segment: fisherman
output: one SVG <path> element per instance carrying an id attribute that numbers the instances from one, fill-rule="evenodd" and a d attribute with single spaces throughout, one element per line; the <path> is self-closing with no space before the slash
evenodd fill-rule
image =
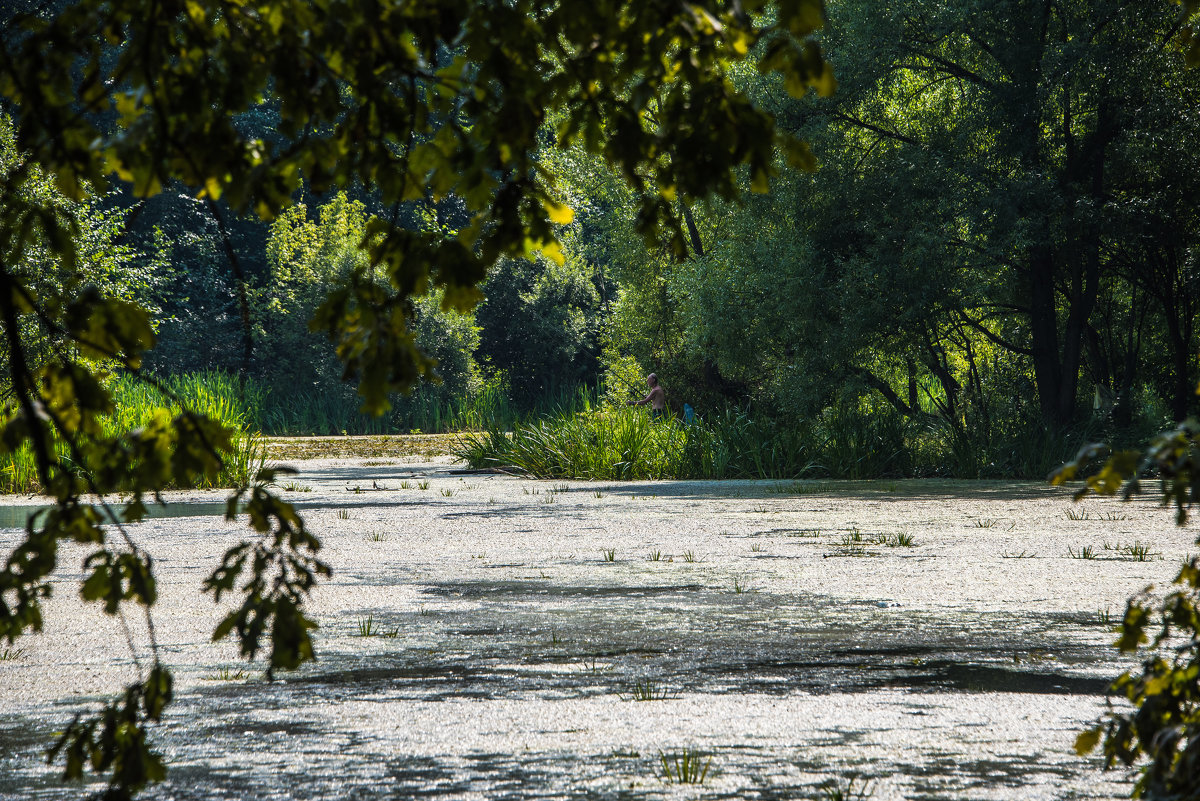
<path id="1" fill-rule="evenodd" d="M 665 392 L 659 382 L 656 374 L 652 373 L 646 378 L 649 389 L 648 394 L 640 400 L 626 402 L 631 406 L 636 405 L 640 406 L 649 404 L 651 408 L 651 419 L 657 419 L 666 416 L 666 407 Z"/>

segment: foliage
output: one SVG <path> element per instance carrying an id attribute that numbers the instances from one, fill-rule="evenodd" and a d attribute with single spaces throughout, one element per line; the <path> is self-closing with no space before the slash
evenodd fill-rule
<path id="1" fill-rule="evenodd" d="M 265 452 L 254 422 L 257 413 L 252 399 L 248 404 L 245 390 L 226 374 L 214 374 L 174 377 L 164 382 L 164 391 L 130 376 L 112 376 L 104 386 L 111 395 L 112 411 L 98 419 L 102 435 L 113 438 L 153 423 L 163 410 L 179 415 L 186 410 L 214 421 L 231 431 L 229 449 L 220 451 L 221 467 L 215 475 L 196 478 L 195 488 L 234 488 L 248 484 L 265 465 Z M 32 447 L 27 444 L 0 456 L 0 493 L 36 493 L 42 491 Z M 57 438 L 52 445 L 58 459 L 71 461 L 70 443 Z"/>
<path id="2" fill-rule="evenodd" d="M 342 368 L 331 342 L 313 336 L 309 324 L 330 288 L 368 270 L 366 254 L 360 247 L 375 219 L 366 214 L 364 204 L 339 193 L 316 209 L 316 219 L 309 219 L 306 206 L 298 202 L 274 220 L 266 246 L 267 280 L 254 299 L 258 366 L 254 373 L 283 399 L 291 396 L 318 397 L 333 407 L 354 408 L 352 390 L 342 381 Z M 409 313 L 414 343 L 436 368 L 427 375 L 429 382 L 418 386 L 416 404 L 402 398 L 389 398 L 389 404 L 406 411 L 417 404 L 442 405 L 469 395 L 478 385 L 477 369 L 471 356 L 480 339 L 471 314 L 443 308 L 444 290 L 436 289 L 412 301 Z M 344 426 L 317 433 L 335 433 Z M 367 421 L 371 415 L 352 415 Z"/>
<path id="3" fill-rule="evenodd" d="M 146 273 L 156 276 L 154 299 L 158 310 L 152 315 L 157 337 L 155 348 L 145 355 L 145 366 L 159 376 L 216 371 L 247 373 L 254 368 L 255 344 L 251 313 L 251 286 L 247 274 L 261 273 L 265 268 L 264 244 L 268 230 L 265 224 L 231 220 L 214 205 L 180 192 L 165 192 L 150 198 L 134 199 L 125 191 L 118 201 L 129 210 L 123 239 L 151 256 L 142 264 Z"/>
<path id="4" fill-rule="evenodd" d="M 839 90 L 832 98 L 789 99 L 771 78 L 740 71 L 732 79 L 776 114 L 782 125 L 811 141 L 822 165 L 814 174 L 784 171 L 768 194 L 730 205 L 718 198 L 692 206 L 697 234 L 684 260 L 664 248 L 632 255 L 624 244 L 633 228 L 628 198 L 582 168 L 571 174 L 577 195 L 596 195 L 600 201 L 579 205 L 580 252 L 623 277 L 605 327 L 606 361 L 626 356 L 663 376 L 669 389 L 705 413 L 749 402 L 773 416 L 811 418 L 856 402 L 887 403 L 945 451 L 945 470 L 964 476 L 1031 474 L 1072 452 L 1061 444 L 1089 426 L 1133 440 L 1162 427 L 1161 410 L 1177 421 L 1195 412 L 1198 213 L 1200 166 L 1196 159 L 1198 75 L 1186 69 L 1175 12 L 1167 0 L 1134 4 L 1092 0 L 978 3 L 869 3 L 841 0 L 829 4 L 830 23 L 822 38 L 838 62 Z M 1039 440 L 1055 448 L 1050 460 L 1033 453 Z"/>
<path id="5" fill-rule="evenodd" d="M 616 167 L 640 196 L 639 227 L 649 237 L 668 229 L 682 246 L 679 222 L 665 196 L 739 195 L 734 168 L 748 165 L 756 188 L 766 190 L 777 144 L 805 162 L 808 150 L 727 81 L 727 65 L 746 58 L 785 78 L 790 92 L 833 91 L 833 78 L 816 45 L 803 40 L 823 23 L 820 0 L 795 0 L 777 5 L 769 24 L 755 23 L 766 2 L 672 5 L 517 2 L 498 7 L 452 0 L 432 5 L 396 5 L 383 17 L 351 0 L 324 0 L 312 4 L 192 2 L 183 8 L 140 0 L 80 0 L 6 47 L 0 65 L 0 93 L 17 108 L 22 150 L 52 168 L 60 187 L 76 198 L 114 172 L 141 196 L 154 195 L 174 177 L 208 197 L 270 218 L 289 205 L 303 178 L 316 193 L 360 183 L 375 188 L 384 206 L 459 198 L 467 219 L 451 238 L 377 219 L 365 246 L 395 292 L 383 292 L 372 282 L 351 282 L 331 294 L 318 317 L 373 410 L 383 410 L 389 390 L 404 389 L 432 367 L 405 335 L 404 304 L 433 284 L 446 288 L 446 303 L 462 308 L 474 301 L 487 267 L 501 255 L 518 256 L 539 248 L 555 257 L 553 225 L 573 216 L 553 195 L 553 180 L 533 159 L 547 109 L 565 113 L 555 136 L 562 145 L 577 141 Z M 258 139 L 235 124 L 237 114 L 259 109 L 268 95 L 281 139 Z M 116 130 L 101 118 L 116 113 Z"/>
<path id="6" fill-rule="evenodd" d="M 809 475 L 849 478 L 910 475 L 902 422 L 895 415 L 833 415 L 814 425 L 783 425 L 764 416 L 730 411 L 688 424 L 670 416 L 655 421 L 642 409 L 600 406 L 571 413 L 561 413 L 513 426 L 511 432 L 495 428 L 467 437 L 459 455 L 475 467 L 508 466 L 537 477 L 618 480 L 661 479 L 796 478 Z"/>
<path id="7" fill-rule="evenodd" d="M 1141 672 L 1127 671 L 1114 681 L 1110 691 L 1134 705 L 1131 711 L 1110 707 L 1106 719 L 1078 736 L 1075 749 L 1082 755 L 1101 745 L 1106 768 L 1142 764 L 1132 797 L 1155 799 L 1193 798 L 1200 793 L 1200 652 L 1200 557 L 1191 557 L 1174 578 L 1174 589 L 1161 598 L 1153 595 L 1151 586 L 1128 601 L 1116 646 L 1123 654 L 1144 653 Z M 1164 505 L 1174 505 L 1177 525 L 1184 525 L 1200 496 L 1200 424 L 1190 420 L 1156 438 L 1146 450 L 1111 452 L 1099 444 L 1082 449 L 1077 458 L 1054 475 L 1055 484 L 1092 472 L 1075 498 L 1081 498 L 1090 493 L 1121 494 L 1127 499 L 1140 492 L 1146 476 L 1158 479 Z"/>
<path id="8" fill-rule="evenodd" d="M 148 314 L 134 302 L 85 281 L 86 235 L 73 206 L 115 176 L 141 198 L 181 184 L 225 227 L 217 202 L 270 219 L 287 209 L 302 184 L 319 197 L 338 189 L 368 186 L 389 214 L 368 221 L 360 244 L 367 255 L 314 313 L 372 414 L 386 410 L 391 393 L 408 390 L 435 368 L 412 331 L 413 299 L 439 289 L 442 308 L 467 309 L 479 296 L 476 286 L 497 258 L 544 254 L 562 260 L 554 231 L 574 216 L 556 195 L 553 176 L 535 161 L 550 110 L 562 115 L 550 139 L 600 155 L 634 187 L 639 231 L 651 241 L 663 232 L 679 251 L 683 233 L 670 199 L 739 195 L 738 171 L 748 169 L 754 190 L 766 190 L 777 146 L 807 164 L 808 150 L 727 79 L 731 66 L 744 61 L 783 78 L 790 92 L 833 91 L 832 72 L 809 35 L 823 24 L 822 0 L 786 0 L 764 15 L 766 0 L 677 4 L 520 0 L 495 5 L 466 2 L 364 4 L 350 0 L 231 2 L 227 0 L 78 0 L 44 5 L 0 29 L 0 104 L 16 120 L 18 145 L 6 153 L 0 185 L 0 315 L 9 395 L 0 413 L 0 444 L 5 454 L 30 447 L 39 484 L 56 506 L 33 522 L 0 569 L 0 635 L 10 642 L 40 625 L 61 540 L 94 544 L 84 594 L 119 616 L 132 604 L 147 615 L 156 598 L 152 561 L 122 524 L 113 538 L 101 524 L 107 495 L 124 497 L 123 518 L 136 521 L 162 488 L 215 480 L 234 431 L 192 411 L 158 411 L 139 429 L 109 434 L 100 423 L 114 404 L 96 369 L 103 362 L 154 383 L 141 366 L 156 337 Z M 304 598 L 327 569 L 316 557 L 320 546 L 293 508 L 264 489 L 277 474 L 266 469 L 229 499 L 230 519 L 243 503 L 254 537 L 229 550 L 204 586 L 216 599 L 241 593 L 242 604 L 218 625 L 215 637 L 235 636 L 244 657 L 266 652 L 269 670 L 294 667 L 313 655 Z M 170 676 L 151 638 L 152 667 L 98 718 L 70 726 L 55 751 L 78 776 L 86 756 L 95 771 L 112 771 L 109 796 L 123 799 L 161 775 L 161 761 L 146 741 L 146 722 L 159 719 L 170 696 Z M 252 354 L 246 273 L 236 275 L 243 329 L 243 368 Z M 430 226 L 407 224 L 453 206 L 456 218 Z M 42 275 L 62 275 L 61 285 L 35 286 Z M 40 180 L 44 169 L 62 195 Z"/>
<path id="9" fill-rule="evenodd" d="M 544 257 L 530 260 L 503 260 L 494 267 L 481 287 L 485 298 L 475 312 L 480 330 L 478 357 L 490 369 L 503 375 L 516 399 L 527 402 L 556 387 L 595 382 L 600 299 L 596 284 L 599 280 L 577 256 L 573 254 L 560 265 Z"/>
<path id="10" fill-rule="evenodd" d="M 308 324 L 331 286 L 343 282 L 366 266 L 366 255 L 360 247 L 367 230 L 368 220 L 362 203 L 350 200 L 343 192 L 315 210 L 316 219 L 309 219 L 307 205 L 298 203 L 285 210 L 272 222 L 266 248 L 268 272 L 253 302 L 258 356 L 263 366 L 262 377 L 270 384 L 281 387 L 310 388 L 318 392 L 342 392 L 341 370 L 331 343 L 310 335 Z"/>
<path id="11" fill-rule="evenodd" d="M 468 437 L 459 455 L 474 467 L 512 467 L 536 477 L 632 480 L 677 477 L 680 470 L 680 459 L 687 446 L 688 436 L 681 426 L 672 421 L 653 423 L 644 412 L 601 408 L 554 416 L 515 426 L 511 433 L 495 428 Z"/>

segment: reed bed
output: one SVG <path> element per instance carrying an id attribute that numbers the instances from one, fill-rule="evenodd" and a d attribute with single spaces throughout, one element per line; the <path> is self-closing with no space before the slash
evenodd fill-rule
<path id="1" fill-rule="evenodd" d="M 919 425 L 888 411 L 832 408 L 809 420 L 785 420 L 731 409 L 688 424 L 672 417 L 653 421 L 643 409 L 591 407 L 582 410 L 561 412 L 505 428 L 498 426 L 465 437 L 457 455 L 476 468 L 501 467 L 543 478 L 573 478 L 607 480 L 672 479 L 783 479 L 814 478 L 863 479 L 938 476 L 1040 478 L 1079 448 L 1086 431 L 1065 432 L 1053 438 L 1011 440 L 975 454 L 969 466 L 957 461 L 944 432 Z"/>
<path id="2" fill-rule="evenodd" d="M 654 420 L 641 409 L 605 407 L 570 413 L 562 413 L 514 426 L 510 432 L 497 428 L 466 436 L 458 455 L 475 468 L 508 467 L 540 478 L 575 478 L 605 480 L 632 480 L 676 478 L 760 478 L 799 477 L 812 467 L 801 449 L 797 449 L 787 433 L 766 422 L 732 414 L 714 423 L 686 423 L 671 417 Z"/>
<path id="3" fill-rule="evenodd" d="M 173 416 L 179 414 L 183 408 L 221 423 L 234 431 L 231 449 L 221 453 L 223 468 L 214 480 L 202 480 L 196 488 L 227 488 L 246 485 L 266 462 L 266 447 L 262 437 L 249 423 L 256 400 L 253 388 L 241 387 L 235 379 L 221 372 L 170 378 L 163 384 L 183 405 L 175 402 L 156 388 L 127 375 L 118 375 L 110 379 L 107 388 L 111 395 L 114 411 L 100 422 L 103 437 L 110 438 L 146 425 L 159 410 L 166 409 Z M 41 489 L 32 453 L 28 445 L 0 457 L 0 494 L 35 493 Z M 66 443 L 55 443 L 56 453 L 62 462 L 71 463 Z"/>

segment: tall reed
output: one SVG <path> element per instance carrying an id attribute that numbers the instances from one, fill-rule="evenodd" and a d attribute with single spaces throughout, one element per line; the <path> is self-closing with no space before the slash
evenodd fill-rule
<path id="1" fill-rule="evenodd" d="M 829 408 L 822 415 L 806 420 L 781 420 L 731 409 L 687 425 L 672 418 L 652 422 L 644 410 L 608 407 L 558 413 L 513 425 L 510 431 L 496 425 L 466 440 L 458 455 L 474 467 L 509 467 L 538 477 L 612 479 L 676 478 L 701 479 L 789 479 L 809 477 L 856 479 L 921 476 L 952 476 L 964 469 L 971 478 L 982 474 L 979 464 L 1012 477 L 1041 476 L 1077 449 L 1080 432 L 1008 440 L 998 446 L 974 445 L 976 452 L 963 453 L 961 442 L 947 441 L 946 432 L 911 423 L 889 409 Z"/>
<path id="2" fill-rule="evenodd" d="M 253 411 L 261 401 L 254 388 L 243 388 L 236 379 L 222 372 L 168 378 L 163 385 L 191 411 L 205 416 L 233 429 L 232 447 L 221 455 L 223 467 L 216 479 L 200 481 L 197 488 L 232 487 L 248 484 L 265 463 L 265 443 L 248 421 L 253 418 Z M 173 415 L 179 414 L 182 408 L 157 389 L 129 375 L 112 376 L 107 386 L 114 406 L 113 412 L 101 420 L 101 433 L 105 438 L 114 437 L 146 425 L 158 410 L 165 408 Z M 0 493 L 35 493 L 41 489 L 32 453 L 27 445 L 0 458 Z M 65 443 L 57 442 L 54 447 L 60 460 L 69 460 L 69 451 Z"/>

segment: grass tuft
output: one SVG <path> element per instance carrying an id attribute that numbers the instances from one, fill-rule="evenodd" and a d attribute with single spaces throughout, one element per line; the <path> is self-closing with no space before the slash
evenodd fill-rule
<path id="1" fill-rule="evenodd" d="M 669 700 L 675 697 L 667 688 L 652 680 L 648 679 L 643 681 L 638 681 L 633 684 L 630 689 L 630 696 L 632 700 L 641 702 Z"/>
<path id="2" fill-rule="evenodd" d="M 681 752 L 669 756 L 663 752 L 659 753 L 663 781 L 670 784 L 703 784 L 709 774 L 712 761 L 712 757 L 692 749 L 684 748 Z"/>
<path id="3" fill-rule="evenodd" d="M 210 681 L 241 681 L 249 678 L 250 674 L 243 669 L 235 670 L 225 667 L 204 676 L 203 679 Z"/>
<path id="4" fill-rule="evenodd" d="M 830 778 L 817 787 L 822 801 L 864 801 L 873 795 L 874 789 L 869 780 L 859 785 L 857 776 L 852 776 L 845 778 Z"/>

